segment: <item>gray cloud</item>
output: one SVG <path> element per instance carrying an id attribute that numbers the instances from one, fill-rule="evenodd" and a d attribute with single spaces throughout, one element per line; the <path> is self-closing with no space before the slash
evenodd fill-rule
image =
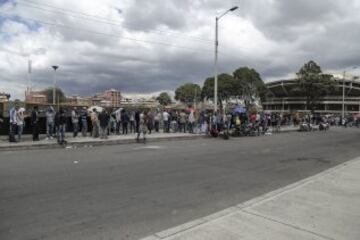
<path id="1" fill-rule="evenodd" d="M 360 57 L 360 46 L 357 42 L 360 37 L 360 32 L 355 30 L 360 27 L 359 3 L 355 0 L 345 2 L 338 0 L 276 0 L 246 0 L 236 1 L 204 0 L 164 1 L 160 0 L 148 1 L 132 0 L 124 1 L 122 5 L 112 0 L 107 0 L 103 3 L 93 1 L 91 7 L 88 1 L 64 1 L 62 6 L 57 2 L 39 0 L 40 4 L 49 4 L 97 15 L 101 12 L 103 16 L 118 24 L 124 23 L 124 27 L 93 21 L 26 8 L 20 4 L 13 10 L 15 15 L 61 24 L 71 28 L 87 30 L 90 32 L 56 27 L 39 24 L 40 28 L 32 32 L 21 30 L 25 27 L 10 25 L 5 30 L 4 21 L 0 22 L 0 37 L 11 34 L 11 38 L 1 38 L 4 43 L 0 49 L 0 86 L 11 87 L 10 78 L 15 89 L 26 84 L 26 59 L 22 56 L 16 56 L 16 52 L 31 49 L 42 49 L 33 53 L 34 66 L 33 80 L 37 88 L 43 88 L 52 84 L 53 73 L 49 67 L 53 64 L 59 64 L 59 85 L 69 94 L 90 95 L 108 88 L 117 88 L 124 92 L 149 93 L 167 89 L 174 89 L 185 82 L 194 82 L 201 84 L 208 77 L 213 75 L 213 44 L 195 38 L 213 39 L 215 16 L 234 5 L 239 5 L 239 10 L 226 17 L 221 24 L 221 46 L 219 58 L 219 72 L 231 73 L 240 66 L 247 66 L 257 69 L 264 79 L 281 78 L 295 73 L 306 62 L 311 59 L 316 61 L 325 69 L 339 70 L 354 65 L 359 65 Z"/>

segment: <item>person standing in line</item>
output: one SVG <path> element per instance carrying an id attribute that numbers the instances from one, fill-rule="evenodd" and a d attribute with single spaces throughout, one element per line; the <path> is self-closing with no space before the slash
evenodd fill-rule
<path id="1" fill-rule="evenodd" d="M 146 138 L 146 134 L 147 124 L 146 119 L 147 121 L 147 116 L 146 112 L 142 112 L 144 113 L 139 114 L 139 131 L 137 133 L 137 137 L 136 139 L 138 143 L 139 141 L 141 133 L 143 136 L 143 140 L 145 144 Z"/>
<path id="2" fill-rule="evenodd" d="M 179 128 L 179 132 L 180 132 L 184 131 L 182 132 L 186 133 L 186 114 L 184 110 L 183 109 L 179 115 L 179 123 L 180 127 Z"/>
<path id="3" fill-rule="evenodd" d="M 188 117 L 189 127 L 189 133 L 194 133 L 194 128 L 195 118 L 194 111 L 190 111 L 190 113 Z"/>
<path id="4" fill-rule="evenodd" d="M 10 121 L 9 138 L 9 142 L 16 142 L 16 140 L 15 135 L 17 131 L 17 127 L 16 114 L 19 109 L 19 106 L 17 102 L 15 102 L 15 106 L 12 108 L 11 108 L 9 113 L 10 117 Z"/>
<path id="5" fill-rule="evenodd" d="M 38 106 L 34 106 L 33 110 L 31 114 L 31 121 L 33 133 L 32 131 L 33 138 L 33 141 L 39 141 L 39 127 L 40 129 L 39 117 Z"/>
<path id="6" fill-rule="evenodd" d="M 107 134 L 107 130 L 109 125 L 110 116 L 109 115 L 105 109 L 103 109 L 101 113 L 99 115 L 99 121 L 101 130 L 100 133 L 100 138 L 102 139 L 106 139 L 108 138 Z"/>
<path id="7" fill-rule="evenodd" d="M 46 140 L 53 139 L 55 124 L 55 112 L 53 108 L 53 107 L 50 106 L 47 110 L 45 116 L 46 114 L 46 133 L 47 135 Z"/>
<path id="8" fill-rule="evenodd" d="M 87 136 L 88 128 L 87 116 L 88 117 L 87 111 L 85 106 L 83 109 L 83 110 L 80 115 L 81 124 L 81 128 L 82 136 L 85 137 Z"/>
<path id="9" fill-rule="evenodd" d="M 119 135 L 120 133 L 121 124 L 122 110 L 120 109 L 117 110 L 113 113 L 115 113 L 116 125 L 116 134 Z"/>
<path id="10" fill-rule="evenodd" d="M 159 131 L 160 122 L 161 118 L 161 113 L 158 111 L 157 111 L 154 118 L 155 128 L 156 133 L 160 132 Z"/>
<path id="11" fill-rule="evenodd" d="M 79 129 L 79 115 L 76 107 L 75 106 L 71 113 L 71 118 L 73 129 L 73 136 L 74 138 L 77 137 Z"/>
<path id="12" fill-rule="evenodd" d="M 60 145 L 66 144 L 65 138 L 66 126 L 66 118 L 64 109 L 61 107 L 57 113 L 55 115 L 55 124 L 57 127 L 57 140 Z"/>
<path id="13" fill-rule="evenodd" d="M 134 119 L 135 117 L 135 122 L 136 132 L 139 133 L 139 129 L 140 125 L 139 127 L 140 123 L 140 112 L 138 109 L 135 113 Z"/>
<path id="14" fill-rule="evenodd" d="M 94 138 L 98 138 L 99 136 L 99 120 L 98 113 L 96 109 L 97 108 L 94 108 L 91 114 L 92 131 L 92 137 Z"/>
<path id="15" fill-rule="evenodd" d="M 135 115 L 134 111 L 131 111 L 130 114 L 129 119 L 130 117 L 130 133 L 135 133 Z"/>
<path id="16" fill-rule="evenodd" d="M 116 118 L 115 114 L 109 114 L 109 118 L 110 117 L 108 130 L 109 134 L 107 135 L 113 134 L 111 135 L 116 135 L 116 124 L 117 126 Z"/>
<path id="17" fill-rule="evenodd" d="M 147 119 L 146 120 L 147 126 L 149 133 L 150 135 L 151 133 L 153 128 L 154 122 L 154 116 L 152 112 L 150 110 L 147 115 Z"/>
<path id="18" fill-rule="evenodd" d="M 169 113 L 165 110 L 164 109 L 163 116 L 163 132 L 166 133 L 164 132 L 168 133 L 169 131 Z"/>
<path id="19" fill-rule="evenodd" d="M 17 128 L 18 142 L 22 141 L 21 140 L 24 127 L 25 122 L 24 121 L 24 110 L 25 109 L 21 108 L 16 111 L 16 118 Z"/>
<path id="20" fill-rule="evenodd" d="M 128 134 L 128 127 L 129 117 L 128 113 L 124 110 L 121 111 L 123 111 L 122 114 L 122 129 L 123 135 Z"/>

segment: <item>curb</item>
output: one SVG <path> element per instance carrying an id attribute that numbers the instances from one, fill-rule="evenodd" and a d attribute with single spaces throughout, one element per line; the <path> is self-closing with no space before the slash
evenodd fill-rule
<path id="1" fill-rule="evenodd" d="M 18 143 L 14 143 L 6 146 L 0 146 L 0 151 L 26 150 L 30 150 L 53 149 L 60 149 L 65 147 L 55 142 L 47 142 L 41 143 L 37 142 L 37 143 L 29 145 L 19 145 Z M 80 147 L 89 145 L 92 146 L 116 145 L 133 144 L 138 143 L 135 139 L 135 134 L 133 139 L 122 139 L 112 140 L 98 141 L 74 142 L 68 141 L 66 147 Z M 188 140 L 199 139 L 209 137 L 206 135 L 196 135 L 192 136 L 181 136 L 171 137 L 165 136 L 167 137 L 151 138 L 147 138 L 147 142 L 156 142 L 169 141 Z M 298 129 L 284 129 L 278 133 L 283 133 L 294 132 L 298 131 Z"/>
<path id="2" fill-rule="evenodd" d="M 119 145 L 132 144 L 137 144 L 135 137 L 132 139 L 124 139 L 108 140 L 102 141 L 98 140 L 98 141 L 74 142 L 70 142 L 72 141 L 67 142 L 66 146 L 62 146 L 55 142 L 42 143 L 38 143 L 30 145 L 19 145 L 15 143 L 4 147 L 0 146 L 0 151 L 28 150 L 54 149 L 59 149 L 69 147 L 75 147 L 92 146 L 90 147 L 99 146 Z M 171 141 L 188 140 L 192 140 L 206 138 L 206 135 L 197 135 L 193 136 L 183 136 L 169 137 L 147 138 L 145 143 L 156 142 Z"/>
<path id="3" fill-rule="evenodd" d="M 151 235 L 140 239 L 141 240 L 160 240 L 171 237 L 194 228 L 199 227 L 204 224 L 235 214 L 239 212 L 247 212 L 252 207 L 256 206 L 274 198 L 295 190 L 306 185 L 311 183 L 323 177 L 331 174 L 337 171 L 358 161 L 360 161 L 360 157 L 357 157 L 346 162 L 335 166 L 331 168 L 317 174 L 301 180 L 286 186 L 267 193 L 254 198 L 234 206 L 227 208 L 223 210 L 201 218 L 197 219 L 191 221 L 174 227 L 160 232 L 155 233 Z"/>

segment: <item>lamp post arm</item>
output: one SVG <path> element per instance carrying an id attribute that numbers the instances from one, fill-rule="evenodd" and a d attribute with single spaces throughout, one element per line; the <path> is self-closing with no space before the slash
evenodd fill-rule
<path id="1" fill-rule="evenodd" d="M 229 12 L 231 11 L 229 10 L 228 10 L 222 14 L 218 17 L 217 18 L 218 20 L 224 16 Z"/>

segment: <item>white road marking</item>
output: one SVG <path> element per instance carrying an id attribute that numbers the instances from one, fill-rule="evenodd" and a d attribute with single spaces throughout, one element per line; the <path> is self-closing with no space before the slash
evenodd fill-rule
<path id="1" fill-rule="evenodd" d="M 133 148 L 133 150 L 150 149 L 160 149 L 164 147 L 152 145 L 148 145 L 150 146 L 145 146 Z"/>

